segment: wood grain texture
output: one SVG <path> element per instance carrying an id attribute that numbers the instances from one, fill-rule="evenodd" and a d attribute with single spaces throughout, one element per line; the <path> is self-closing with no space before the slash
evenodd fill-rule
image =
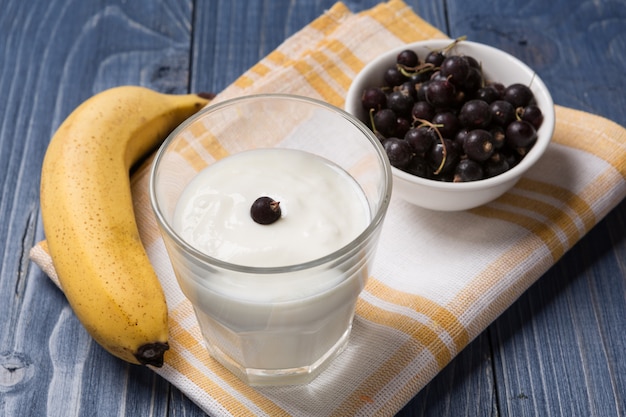
<path id="1" fill-rule="evenodd" d="M 146 368 L 128 365 L 112 357 L 91 340 L 70 311 L 64 297 L 28 259 L 28 249 L 43 236 L 39 218 L 39 175 L 42 158 L 52 133 L 70 111 L 91 94 L 120 84 L 140 84 L 163 92 L 218 91 L 335 2 L 331 0 L 194 1 L 148 0 L 88 2 L 61 0 L 0 0 L 0 181 L 0 416 L 82 415 L 123 416 L 204 416 L 200 409 L 175 388 Z M 626 416 L 626 206 L 623 202 L 476 340 L 465 349 L 397 415 L 406 416 Z M 407 1 L 423 18 L 455 37 L 461 35 L 505 49 L 530 64 L 549 86 L 557 103 L 600 114 L 626 126 L 626 84 L 623 73 L 626 63 L 626 3 L 618 1 L 458 0 L 437 1 L 413 0 Z M 345 1 L 354 12 L 375 5 L 375 0 Z"/>
<path id="2" fill-rule="evenodd" d="M 42 235 L 38 212 L 39 177 L 41 162 L 52 133 L 70 111 L 93 93 L 119 84 L 140 84 L 164 91 L 186 91 L 188 87 L 191 2 L 79 2 L 54 0 L 36 4 L 17 1 L 3 1 L 0 22 L 0 38 L 7 41 L 0 47 L 0 91 L 4 99 L 0 101 L 0 181 L 2 188 L 0 207 L 0 295 L 0 416 L 80 415 L 163 416 L 169 412 L 169 385 L 148 369 L 130 366 L 114 359 L 93 342 L 67 309 L 65 298 L 28 260 L 28 250 Z"/>
<path id="3" fill-rule="evenodd" d="M 489 44 L 513 54 L 533 68 L 549 87 L 556 103 L 589 112 L 600 114 L 622 125 L 626 125 L 626 97 L 619 86 L 624 86 L 623 71 L 626 66 L 626 3 L 622 1 L 552 1 L 536 0 L 501 2 L 493 2 L 492 6 L 479 0 L 469 0 L 465 2 L 448 2 L 448 16 L 453 37 L 466 35 L 471 39 Z"/>
<path id="4" fill-rule="evenodd" d="M 557 416 L 622 416 L 626 414 L 626 345 L 624 339 L 626 324 L 623 319 L 626 315 L 626 271 L 624 263 L 626 256 L 626 243 L 623 235 L 617 236 L 613 224 L 624 224 L 624 212 L 626 205 L 623 203 L 600 224 L 556 265 L 490 328 L 498 347 L 494 359 L 499 395 L 502 400 L 502 416 L 517 416 L 550 415 Z"/>
<path id="5" fill-rule="evenodd" d="M 626 204 L 622 203 L 600 224 L 487 330 L 493 341 L 496 394 L 499 416 L 622 416 L 626 414 L 626 353 L 623 336 L 626 332 L 626 277 L 624 227 Z M 498 3 L 495 9 L 484 7 L 484 1 L 452 2 L 448 10 L 452 37 L 466 35 L 471 39 L 501 48 L 520 58 L 537 71 L 551 91 L 555 103 L 602 115 L 626 126 L 626 98 L 623 93 L 626 43 L 626 4 L 622 2 L 547 2 L 536 1 Z"/>

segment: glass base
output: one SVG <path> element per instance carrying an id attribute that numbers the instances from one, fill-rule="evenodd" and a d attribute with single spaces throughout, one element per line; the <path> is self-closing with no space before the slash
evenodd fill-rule
<path id="1" fill-rule="evenodd" d="M 215 346 L 207 343 L 207 348 L 211 356 L 242 380 L 251 386 L 269 386 L 292 385 L 307 384 L 317 377 L 344 349 L 347 344 L 351 330 L 350 325 L 336 344 L 321 357 L 311 365 L 293 368 L 283 369 L 266 369 L 246 368 L 235 362 L 232 358 Z"/>

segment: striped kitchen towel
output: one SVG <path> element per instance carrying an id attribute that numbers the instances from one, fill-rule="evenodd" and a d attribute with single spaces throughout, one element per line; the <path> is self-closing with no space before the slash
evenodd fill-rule
<path id="1" fill-rule="evenodd" d="M 317 379 L 305 386 L 251 388 L 243 383 L 207 355 L 191 306 L 178 288 L 150 208 L 148 193 L 148 165 L 134 174 L 132 184 L 140 232 L 166 292 L 170 316 L 171 347 L 163 367 L 155 370 L 213 416 L 349 416 L 392 415 L 399 410 L 472 340 L 626 196 L 626 130 L 612 122 L 594 115 L 557 106 L 555 136 L 544 158 L 512 190 L 494 202 L 468 211 L 447 213 L 424 210 L 392 197 L 371 277 L 358 302 L 353 332 L 346 350 Z M 278 92 L 311 96 L 341 107 L 350 83 L 363 65 L 387 49 L 409 42 L 446 36 L 425 22 L 400 0 L 393 0 L 355 15 L 340 2 L 282 44 L 216 97 L 216 101 L 251 93 Z M 31 257 L 53 280 L 56 274 L 43 242 L 32 249 Z M 572 166 L 585 167 L 580 170 L 567 169 Z"/>

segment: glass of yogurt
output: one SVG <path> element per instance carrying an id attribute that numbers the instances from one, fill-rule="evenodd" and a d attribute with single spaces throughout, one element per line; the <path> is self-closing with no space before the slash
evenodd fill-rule
<path id="1" fill-rule="evenodd" d="M 377 242 L 390 199 L 392 185 L 390 165 L 380 142 L 365 125 L 344 111 L 321 101 L 293 95 L 265 94 L 237 98 L 213 104 L 190 118 L 169 135 L 155 157 L 150 178 L 151 202 L 179 285 L 193 306 L 210 355 L 251 386 L 306 384 L 322 372 L 347 344 L 358 298 L 369 276 Z M 271 203 L 253 207 L 258 198 Z"/>

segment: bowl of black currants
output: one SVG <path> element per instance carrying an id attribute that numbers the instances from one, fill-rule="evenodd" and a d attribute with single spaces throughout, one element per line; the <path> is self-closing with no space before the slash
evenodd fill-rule
<path id="1" fill-rule="evenodd" d="M 474 208 L 494 200 L 510 189 L 544 154 L 553 134 L 555 119 L 553 100 L 544 83 L 534 71 L 518 59 L 503 51 L 484 44 L 458 39 L 454 40 L 431 40 L 407 44 L 382 54 L 364 67 L 351 84 L 346 99 L 346 110 L 367 125 L 380 140 L 391 163 L 394 180 L 394 192 L 406 201 L 425 208 L 442 211 L 456 211 Z"/>

